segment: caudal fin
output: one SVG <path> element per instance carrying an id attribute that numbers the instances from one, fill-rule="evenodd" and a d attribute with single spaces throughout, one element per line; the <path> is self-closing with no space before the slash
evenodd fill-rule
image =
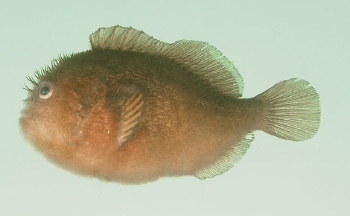
<path id="1" fill-rule="evenodd" d="M 315 135 L 319 127 L 320 121 L 320 106 L 319 97 L 316 91 L 307 81 L 294 78 L 292 79 L 283 81 L 278 83 L 264 92 L 254 97 L 262 101 L 263 105 L 261 118 L 262 130 L 270 134 L 287 140 L 300 141 L 308 139 Z"/>

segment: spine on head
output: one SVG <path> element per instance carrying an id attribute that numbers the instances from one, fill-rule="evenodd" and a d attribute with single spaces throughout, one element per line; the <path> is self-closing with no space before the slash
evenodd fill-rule
<path id="1" fill-rule="evenodd" d="M 255 97 L 263 103 L 260 119 L 261 129 L 267 133 L 284 139 L 296 141 L 302 141 L 311 138 L 318 130 L 320 122 L 320 106 L 319 97 L 316 91 L 307 81 L 295 78 L 283 81 L 277 84 Z"/>

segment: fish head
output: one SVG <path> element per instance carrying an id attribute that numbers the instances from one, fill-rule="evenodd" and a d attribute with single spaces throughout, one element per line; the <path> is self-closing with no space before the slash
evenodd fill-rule
<path id="1" fill-rule="evenodd" d="M 54 149 L 58 149 L 64 146 L 75 146 L 79 141 L 83 135 L 84 127 L 87 118 L 95 108 L 97 104 L 101 102 L 105 98 L 106 90 L 106 86 L 88 73 L 82 76 L 78 73 L 78 69 L 74 67 L 69 68 L 59 65 L 40 73 L 36 73 L 36 79 L 32 78 L 27 78 L 33 85 L 32 89 L 27 88 L 28 92 L 28 96 L 25 102 L 25 106 L 21 113 L 19 123 L 22 133 L 34 146 L 42 151 L 50 152 Z"/>

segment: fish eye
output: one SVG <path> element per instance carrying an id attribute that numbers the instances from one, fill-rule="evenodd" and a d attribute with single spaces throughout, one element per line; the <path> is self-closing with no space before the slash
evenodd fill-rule
<path id="1" fill-rule="evenodd" d="M 39 89 L 39 97 L 42 99 L 47 99 L 51 97 L 53 92 L 53 90 L 50 84 L 46 82 L 42 82 L 44 83 L 41 83 L 41 85 Z"/>

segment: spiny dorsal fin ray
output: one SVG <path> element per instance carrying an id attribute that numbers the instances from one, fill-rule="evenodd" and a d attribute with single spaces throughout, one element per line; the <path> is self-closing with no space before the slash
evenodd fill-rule
<path id="1" fill-rule="evenodd" d="M 166 57 L 175 61 L 185 66 L 191 71 L 206 80 L 219 91 L 226 95 L 229 95 L 237 98 L 242 96 L 243 88 L 243 80 L 239 73 L 231 61 L 221 54 L 222 53 L 214 47 L 204 42 L 189 40 L 180 40 L 170 44 L 156 39 L 148 35 L 142 31 L 139 31 L 130 27 L 113 26 L 108 28 L 100 28 L 89 36 L 92 49 L 101 49 L 118 50 L 134 52 Z"/>
<path id="2" fill-rule="evenodd" d="M 215 163 L 206 168 L 202 169 L 195 173 L 195 177 L 196 177 L 202 180 L 207 178 L 211 178 L 223 173 L 233 167 L 243 156 L 246 152 L 250 145 L 250 144 L 254 139 L 254 135 L 252 132 L 248 132 L 250 133 L 245 134 L 238 143 L 233 144 L 230 150 Z"/>

